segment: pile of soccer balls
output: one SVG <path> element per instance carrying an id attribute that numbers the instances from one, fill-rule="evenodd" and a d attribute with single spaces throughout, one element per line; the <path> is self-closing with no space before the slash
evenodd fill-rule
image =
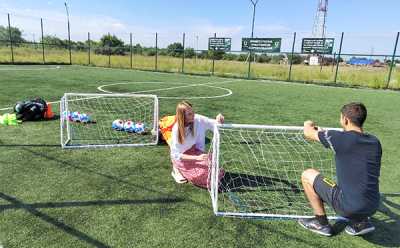
<path id="1" fill-rule="evenodd" d="M 94 123 L 94 122 L 88 114 L 77 112 L 64 112 L 64 117 L 70 121 L 71 122 L 89 123 Z"/>
<path id="2" fill-rule="evenodd" d="M 130 133 L 144 134 L 147 132 L 147 128 L 145 124 L 141 122 L 133 122 L 130 120 L 126 120 L 126 121 L 119 119 L 112 121 L 112 129 L 119 131 L 124 131 Z"/>

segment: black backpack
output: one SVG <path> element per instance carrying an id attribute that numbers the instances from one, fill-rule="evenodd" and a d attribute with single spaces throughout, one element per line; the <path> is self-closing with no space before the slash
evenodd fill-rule
<path id="1" fill-rule="evenodd" d="M 27 121 L 33 121 L 40 120 L 44 119 L 44 115 L 47 109 L 47 105 L 45 101 L 43 99 L 39 98 L 34 98 L 36 99 L 25 101 L 18 101 L 14 107 L 14 111 L 18 120 Z"/>

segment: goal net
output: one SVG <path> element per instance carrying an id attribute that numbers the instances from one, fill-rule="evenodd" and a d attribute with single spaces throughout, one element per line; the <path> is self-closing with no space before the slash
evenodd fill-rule
<path id="1" fill-rule="evenodd" d="M 77 148 L 134 146 L 155 145 L 158 141 L 158 134 L 157 130 L 158 120 L 158 98 L 154 95 L 118 94 L 91 94 L 65 93 L 61 100 L 60 109 L 61 144 L 63 148 Z"/>
<path id="2" fill-rule="evenodd" d="M 211 149 L 212 161 L 209 178 L 210 184 L 210 192 L 214 213 L 219 216 L 231 216 L 255 218 L 266 218 L 270 217 L 283 218 L 304 218 L 313 216 L 312 210 L 304 194 L 301 182 L 301 173 L 308 168 L 314 168 L 320 171 L 324 176 L 335 179 L 335 166 L 333 153 L 330 149 L 326 149 L 319 143 L 306 140 L 303 135 L 303 127 L 290 127 L 224 124 L 215 126 L 214 137 Z M 218 173 L 221 169 L 226 172 L 222 180 L 218 181 Z M 335 218 L 333 210 L 327 206 L 327 213 L 330 218 Z"/>

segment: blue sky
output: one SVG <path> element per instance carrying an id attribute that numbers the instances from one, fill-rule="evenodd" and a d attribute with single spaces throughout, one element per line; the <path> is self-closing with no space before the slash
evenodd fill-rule
<path id="1" fill-rule="evenodd" d="M 249 0 L 204 0 L 200 1 L 182 0 L 144 0 L 140 1 L 132 0 L 94 1 L 68 0 L 70 10 L 72 33 L 72 38 L 76 40 L 86 39 L 88 30 L 94 39 L 98 39 L 103 33 L 112 32 L 128 42 L 130 31 L 134 36 L 134 41 L 149 45 L 154 44 L 154 33 L 158 31 L 160 39 L 159 44 L 164 46 L 173 41 L 181 41 L 182 33 L 186 31 L 187 45 L 201 49 L 206 49 L 208 39 L 215 31 L 218 36 L 232 37 L 233 49 L 239 50 L 241 37 L 248 37 L 251 33 L 252 8 Z M 400 0 L 330 0 L 327 21 L 328 36 L 336 38 L 336 50 L 339 44 L 340 32 L 345 32 L 343 52 L 375 53 L 392 53 L 396 32 L 400 30 L 400 19 L 398 15 L 400 8 Z M 259 0 L 256 15 L 255 37 L 283 37 L 282 49 L 286 51 L 290 49 L 293 31 L 298 32 L 298 41 L 296 45 L 296 50 L 300 49 L 301 38 L 310 36 L 317 6 L 317 0 L 283 0 L 277 1 Z M 6 13 L 11 13 L 12 24 L 21 28 L 26 38 L 31 40 L 40 37 L 40 16 L 44 19 L 45 33 L 66 37 L 64 0 L 50 0 L 46 1 L 32 0 L 0 0 L 0 25 L 7 24 Z"/>

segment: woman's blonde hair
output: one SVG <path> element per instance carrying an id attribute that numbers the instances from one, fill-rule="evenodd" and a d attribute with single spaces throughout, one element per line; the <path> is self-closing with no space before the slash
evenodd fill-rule
<path id="1" fill-rule="evenodd" d="M 177 104 L 176 111 L 176 122 L 178 125 L 178 140 L 181 145 L 184 142 L 185 138 L 185 112 L 188 108 L 192 109 L 192 104 L 189 102 L 184 100 Z M 192 123 L 189 127 L 189 131 L 190 130 L 192 135 L 194 136 L 194 130 L 193 125 Z"/>

